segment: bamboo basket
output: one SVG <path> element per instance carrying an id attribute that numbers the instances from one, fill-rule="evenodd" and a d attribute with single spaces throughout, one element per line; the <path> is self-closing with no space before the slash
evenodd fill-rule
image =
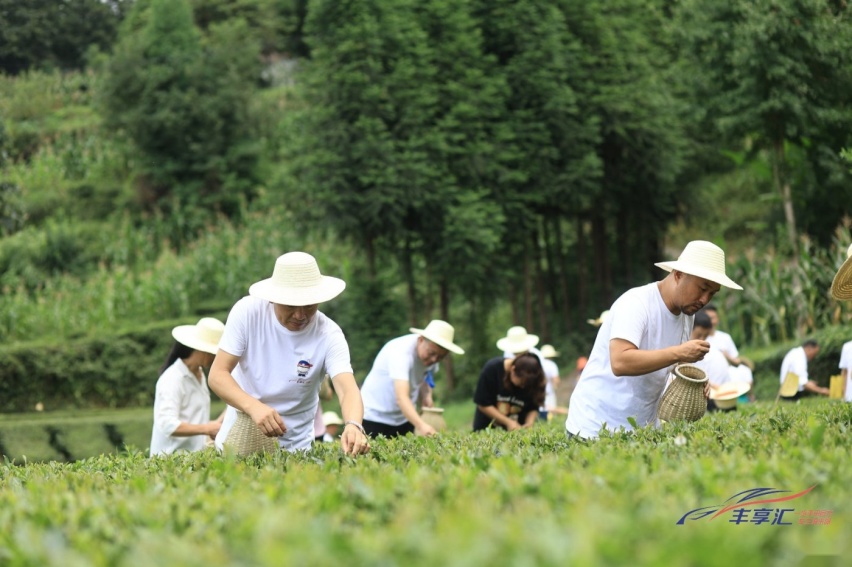
<path id="1" fill-rule="evenodd" d="M 703 370 L 692 364 L 678 364 L 673 371 L 674 378 L 662 396 L 658 409 L 658 418 L 666 422 L 683 420 L 688 421 L 698 421 L 706 412 L 707 403 L 704 393 L 704 388 L 708 378 Z"/>
<path id="2" fill-rule="evenodd" d="M 437 431 L 442 431 L 446 430 L 446 423 L 443 417 L 444 408 L 428 407 L 424 407 L 421 411 L 421 416 L 423 420 Z"/>
<path id="3" fill-rule="evenodd" d="M 236 420 L 229 432 L 227 437 L 223 443 L 224 450 L 227 452 L 232 452 L 240 456 L 245 456 L 259 452 L 274 452 L 279 450 L 278 438 L 274 437 L 268 437 L 262 433 L 258 427 L 248 415 L 240 410 L 236 410 Z"/>

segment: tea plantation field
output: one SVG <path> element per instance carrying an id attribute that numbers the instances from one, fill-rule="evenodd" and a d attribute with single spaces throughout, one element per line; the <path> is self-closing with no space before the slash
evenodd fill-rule
<path id="1" fill-rule="evenodd" d="M 411 437 L 376 441 L 371 455 L 356 460 L 343 456 L 336 444 L 320 445 L 305 453 L 229 458 L 210 452 L 154 459 L 137 450 L 69 462 L 0 465 L 0 566 L 165 565 L 210 566 L 239 565 L 458 565 L 847 565 L 852 554 L 850 436 L 852 432 L 852 404 L 817 401 L 795 404 L 750 403 L 734 414 L 711 414 L 695 424 L 668 424 L 662 429 L 607 436 L 591 444 L 565 438 L 562 421 L 541 422 L 536 429 L 508 434 L 498 430 L 477 435 L 457 430 L 431 439 Z"/>

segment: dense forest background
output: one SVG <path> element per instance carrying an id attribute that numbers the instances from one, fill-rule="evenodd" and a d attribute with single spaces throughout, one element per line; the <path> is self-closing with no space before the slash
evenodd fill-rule
<path id="1" fill-rule="evenodd" d="M 0 394 L 27 394 L 43 398 L 72 382 L 66 403 L 81 403 L 96 381 L 104 404 L 148 402 L 171 324 L 210 313 L 222 317 L 252 282 L 270 275 L 276 256 L 297 248 L 316 255 L 324 272 L 347 280 L 347 292 L 322 308 L 346 331 L 360 380 L 383 342 L 438 317 L 452 322 L 467 355 L 453 358 L 443 383 L 449 395 L 469 395 L 482 362 L 497 354 L 493 344 L 511 324 L 522 324 L 562 351 L 566 365 L 590 348 L 595 330 L 587 324 L 628 288 L 663 277 L 652 263 L 676 257 L 689 239 L 709 239 L 726 249 L 730 273 L 746 290 L 718 294 L 724 326 L 743 347 L 793 342 L 815 331 L 848 323 L 851 308 L 828 297 L 830 281 L 852 241 L 852 176 L 843 149 L 852 147 L 852 13 L 845 0 L 431 0 L 27 0 L 0 0 L 0 368 Z"/>

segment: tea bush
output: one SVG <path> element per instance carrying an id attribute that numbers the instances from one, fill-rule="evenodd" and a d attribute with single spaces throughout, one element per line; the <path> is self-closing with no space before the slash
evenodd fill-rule
<path id="1" fill-rule="evenodd" d="M 709 415 L 697 423 L 605 436 L 592 444 L 567 439 L 559 422 L 520 432 L 449 433 L 432 439 L 412 437 L 375 441 L 370 455 L 356 459 L 343 456 L 336 444 L 323 444 L 303 453 L 234 458 L 209 452 L 150 459 L 140 452 L 101 456 L 70 464 L 0 465 L 0 563 L 18 567 L 34 565 L 178 565 L 489 565 L 799 565 L 813 555 L 839 566 L 852 550 L 848 488 L 852 479 L 846 443 L 852 422 L 852 405 L 822 401 L 779 407 L 752 405 L 735 414 Z M 676 524 L 690 510 L 723 504 L 730 496 L 755 487 L 773 487 L 794 494 L 814 486 L 812 492 L 795 500 L 764 505 L 791 510 L 782 518 L 791 525 L 734 523 L 734 513 Z M 832 513 L 828 525 L 804 525 L 811 509 Z"/>

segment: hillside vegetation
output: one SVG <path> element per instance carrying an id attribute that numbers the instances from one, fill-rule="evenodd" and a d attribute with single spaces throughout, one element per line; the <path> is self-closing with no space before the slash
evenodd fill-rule
<path id="1" fill-rule="evenodd" d="M 766 2 L 690 0 L 677 3 L 487 2 L 468 0 L 358 2 L 249 0 L 233 4 L 209 0 L 141 0 L 104 3 L 68 0 L 102 28 L 98 35 L 46 7 L 41 21 L 11 2 L 22 23 L 0 61 L 0 330 L 4 410 L 32 408 L 33 399 L 16 386 L 24 375 L 42 398 L 59 378 L 75 384 L 94 380 L 67 346 L 118 337 L 141 337 L 161 321 L 191 322 L 210 312 L 222 317 L 252 282 L 268 276 L 279 253 L 300 248 L 316 255 L 324 272 L 347 280 L 347 292 L 324 308 L 346 331 L 359 379 L 384 341 L 436 317 L 450 320 L 467 352 L 444 371 L 446 395 L 465 397 L 471 392 L 479 369 L 509 325 L 522 324 L 571 358 L 588 353 L 595 332 L 584 320 L 596 316 L 627 288 L 661 277 L 652 263 L 676 256 L 690 238 L 710 239 L 727 249 L 730 274 L 746 291 L 719 294 L 723 325 L 744 349 L 774 360 L 781 348 L 850 320 L 850 307 L 832 300 L 826 291 L 852 237 L 850 173 L 840 154 L 849 144 L 852 36 L 847 7 L 815 1 Z M 122 405 L 148 400 L 162 343 L 139 342 L 113 352 L 102 371 L 150 386 L 129 397 L 70 396 L 69 404 Z M 60 39 L 78 42 L 65 60 L 45 46 L 61 44 Z M 840 333 L 828 331 L 831 345 L 822 356 L 835 356 Z"/>

